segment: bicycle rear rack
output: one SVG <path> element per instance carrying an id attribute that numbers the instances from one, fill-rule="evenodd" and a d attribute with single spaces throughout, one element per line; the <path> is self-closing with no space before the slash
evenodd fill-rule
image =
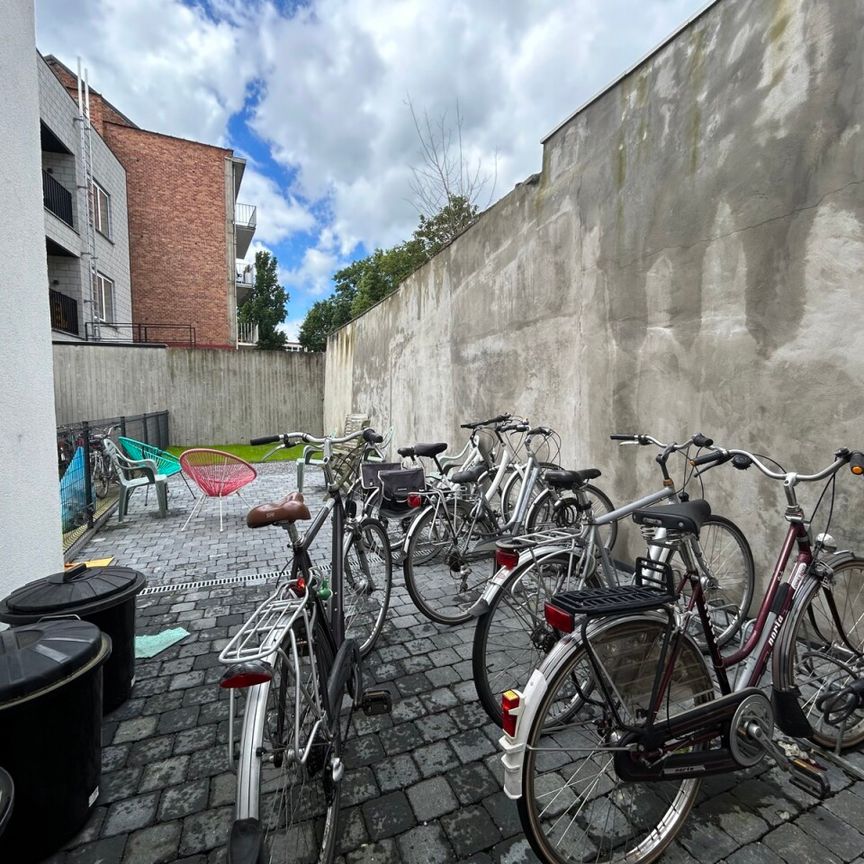
<path id="1" fill-rule="evenodd" d="M 308 603 L 308 593 L 297 597 L 288 584 L 283 584 L 256 609 L 232 638 L 218 657 L 220 663 L 229 664 L 268 659 L 278 648 L 285 636 L 304 611 Z"/>

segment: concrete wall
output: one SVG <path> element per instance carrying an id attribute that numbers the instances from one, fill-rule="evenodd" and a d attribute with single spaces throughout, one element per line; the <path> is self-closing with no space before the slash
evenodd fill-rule
<path id="1" fill-rule="evenodd" d="M 0 77 L 6 88 L 6 103 L 0 115 L 0 138 L 4 143 L 4 157 L 0 162 L 0 257 L 4 262 L 2 294 L 7 313 L 0 318 L 0 446 L 4 455 L 0 462 L 0 597 L 28 581 L 62 569 L 59 493 L 56 460 L 45 455 L 55 453 L 52 367 L 39 138 L 38 89 L 33 0 L 13 0 L 5 12 L 4 38 L 0 41 Z"/>
<path id="2" fill-rule="evenodd" d="M 369 410 L 379 426 L 396 425 L 396 440 L 463 440 L 458 422 L 510 409 L 560 429 L 564 439 L 563 463 L 572 467 L 597 464 L 613 497 L 622 501 L 655 487 L 658 477 L 650 455 L 639 448 L 612 449 L 608 433 L 643 431 L 668 439 L 703 430 L 725 446 L 752 447 L 806 473 L 827 464 L 835 447 L 864 448 L 861 389 L 864 372 L 864 294 L 860 286 L 864 262 L 864 75 L 864 4 L 721 0 L 631 74 L 575 115 L 544 142 L 542 174 L 517 187 L 391 297 L 330 338 L 327 355 L 324 426 L 336 426 L 348 410 Z M 716 507 L 742 523 L 764 568 L 783 528 L 783 494 L 778 485 L 724 467 L 706 475 L 706 494 Z M 864 545 L 860 482 L 846 472 L 839 478 L 840 501 L 832 529 L 843 545 Z M 812 488 L 801 499 L 815 502 Z"/>
<path id="3" fill-rule="evenodd" d="M 54 344 L 55 394 L 58 424 L 165 410 L 170 411 L 170 443 L 180 445 L 207 445 L 244 442 L 253 437 L 288 431 L 321 432 L 323 404 L 323 359 L 321 355 L 280 352 L 198 350 L 69 345 Z"/>

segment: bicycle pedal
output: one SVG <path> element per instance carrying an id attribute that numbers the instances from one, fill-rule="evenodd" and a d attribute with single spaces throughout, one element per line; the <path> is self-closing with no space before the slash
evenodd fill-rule
<path id="1" fill-rule="evenodd" d="M 828 796 L 831 790 L 826 775 L 827 769 L 814 761 L 801 757 L 790 760 L 791 778 L 792 784 L 820 800 Z"/>
<path id="2" fill-rule="evenodd" d="M 369 689 L 364 692 L 361 702 L 361 706 L 364 713 L 368 716 L 378 715 L 392 712 L 392 695 L 388 690 L 382 689 L 375 690 Z"/>

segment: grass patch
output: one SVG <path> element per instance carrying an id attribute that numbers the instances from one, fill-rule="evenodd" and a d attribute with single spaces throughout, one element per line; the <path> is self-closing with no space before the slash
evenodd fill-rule
<path id="1" fill-rule="evenodd" d="M 248 462 L 253 463 L 261 462 L 262 458 L 276 445 L 270 444 L 253 446 L 246 444 L 223 444 L 218 445 L 196 445 L 204 446 L 236 455 Z M 266 462 L 293 460 L 302 456 L 303 444 L 277 450 Z M 168 451 L 177 457 L 191 447 L 175 446 L 168 446 Z"/>

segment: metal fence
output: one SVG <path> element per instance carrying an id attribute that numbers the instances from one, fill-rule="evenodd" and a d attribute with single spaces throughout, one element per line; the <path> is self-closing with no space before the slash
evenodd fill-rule
<path id="1" fill-rule="evenodd" d="M 110 462 L 102 447 L 102 440 L 109 436 L 115 441 L 120 436 L 129 438 L 164 449 L 169 445 L 169 411 L 85 421 L 57 427 L 57 454 L 60 489 L 62 526 L 65 552 L 118 498 L 117 479 Z"/>

